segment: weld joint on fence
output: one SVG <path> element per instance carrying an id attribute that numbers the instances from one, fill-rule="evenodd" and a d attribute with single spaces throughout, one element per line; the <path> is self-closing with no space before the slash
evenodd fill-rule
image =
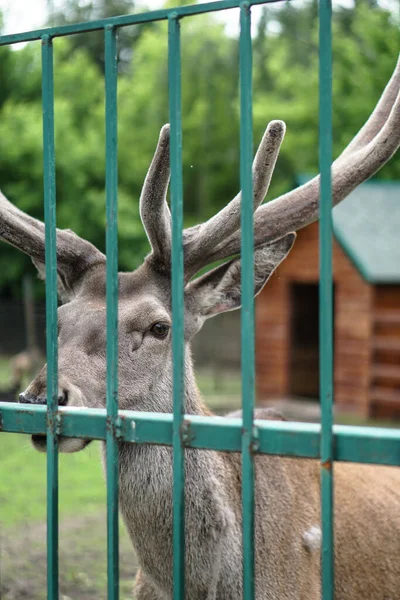
<path id="1" fill-rule="evenodd" d="M 61 433 L 62 421 L 61 416 L 59 412 L 57 412 L 57 413 L 55 416 L 55 432 L 58 437 Z"/>
<path id="2" fill-rule="evenodd" d="M 181 443 L 184 446 L 190 445 L 194 440 L 195 439 L 195 435 L 191 427 L 191 421 L 185 418 L 182 422 L 180 430 Z"/>
<path id="3" fill-rule="evenodd" d="M 180 16 L 178 12 L 175 11 L 169 14 L 168 19 L 170 21 L 178 21 L 180 18 Z"/>
<path id="4" fill-rule="evenodd" d="M 257 426 L 253 425 L 252 430 L 252 432 L 250 444 L 250 452 L 253 454 L 258 452 L 260 447 L 259 429 Z"/>
<path id="5" fill-rule="evenodd" d="M 41 41 L 42 45 L 52 45 L 52 43 L 53 37 L 49 34 L 45 33 L 41 38 Z"/>
<path id="6" fill-rule="evenodd" d="M 259 429 L 257 425 L 253 425 L 251 432 L 243 427 L 242 430 L 242 449 L 247 448 L 251 454 L 255 454 L 259 452 L 260 446 L 260 440 Z"/>
<path id="7" fill-rule="evenodd" d="M 137 422 L 133 419 L 131 420 L 126 418 L 125 416 L 117 417 L 120 421 L 120 434 L 117 436 L 124 441 L 129 441 L 129 443 L 137 443 Z"/>
<path id="8" fill-rule="evenodd" d="M 123 432 L 122 421 L 120 417 L 118 415 L 114 420 L 109 414 L 106 418 L 106 430 L 111 433 L 112 437 L 117 440 L 123 438 Z"/>

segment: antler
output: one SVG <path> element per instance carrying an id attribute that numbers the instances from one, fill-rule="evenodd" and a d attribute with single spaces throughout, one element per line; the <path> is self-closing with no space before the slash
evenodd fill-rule
<path id="1" fill-rule="evenodd" d="M 171 214 L 166 200 L 166 196 L 170 177 L 170 157 L 169 148 L 170 130 L 169 125 L 164 125 L 161 130 L 157 147 L 143 186 L 140 198 L 140 215 L 150 243 L 152 248 L 152 258 L 156 261 L 160 268 L 169 268 L 171 256 Z"/>
<path id="2" fill-rule="evenodd" d="M 8 201 L 0 191 L 0 238 L 14 246 L 30 256 L 40 271 L 45 261 L 45 229 L 44 224 L 21 211 Z M 96 264 L 105 262 L 105 256 L 89 242 L 81 238 L 70 230 L 63 230 L 57 229 L 57 268 L 65 283 L 70 288 L 88 268 Z"/>
<path id="3" fill-rule="evenodd" d="M 171 216 L 166 200 L 166 194 L 170 176 L 169 159 L 169 125 L 165 125 L 161 130 L 158 144 L 142 190 L 140 201 L 140 214 L 149 240 L 152 247 L 152 259 L 157 261 L 159 267 L 170 269 L 171 245 Z M 184 230 L 185 266 L 185 272 L 190 270 L 190 265 L 202 264 L 202 257 L 204 253 L 212 251 L 217 238 L 227 238 L 240 227 L 240 208 L 242 195 L 240 191 L 235 198 L 216 215 L 206 222 L 188 229 Z M 253 169 L 254 209 L 255 211 L 267 193 L 279 151 L 285 132 L 285 124 L 281 121 L 272 121 L 267 127 L 254 160 Z"/>
<path id="4" fill-rule="evenodd" d="M 187 273 L 189 278 L 205 265 L 204 258 L 213 252 L 216 240 L 226 239 L 240 228 L 242 192 L 239 192 L 231 202 L 218 213 L 207 221 L 184 231 L 184 252 L 185 274 Z M 283 139 L 285 134 L 286 126 L 282 121 L 272 121 L 268 125 L 260 144 L 253 163 L 253 210 L 255 211 L 264 199 L 267 193 Z"/>
<path id="5" fill-rule="evenodd" d="M 337 204 L 361 183 L 369 178 L 381 168 L 393 155 L 400 145 L 400 58 L 393 74 L 370 118 L 357 135 L 332 165 L 332 185 L 333 203 Z M 226 207 L 204 224 L 185 230 L 184 235 L 185 269 L 186 282 L 204 266 L 213 262 L 240 253 L 240 193 Z M 280 238 L 289 232 L 298 230 L 319 218 L 319 201 L 320 175 L 306 184 L 258 208 L 255 213 L 255 247 L 260 247 L 266 243 Z M 269 125 L 258 150 L 253 166 L 254 196 L 254 209 L 260 204 L 266 194 L 284 132 L 284 125 L 280 122 L 274 122 Z M 281 134 L 270 135 L 278 127 Z"/>

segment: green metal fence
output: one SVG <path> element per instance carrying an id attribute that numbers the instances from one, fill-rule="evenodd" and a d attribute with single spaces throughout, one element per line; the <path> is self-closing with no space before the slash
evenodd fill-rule
<path id="1" fill-rule="evenodd" d="M 322 546 L 322 580 L 323 600 L 334 600 L 333 499 L 334 461 L 400 465 L 400 430 L 355 427 L 333 426 L 332 327 L 331 149 L 332 145 L 332 97 L 331 0 L 320 0 L 320 135 L 319 150 L 321 175 L 320 244 L 320 344 L 322 425 L 272 421 L 254 421 L 254 344 L 252 162 L 252 85 L 251 5 L 265 4 L 281 0 L 223 0 L 212 2 L 0 37 L 0 45 L 37 40 L 42 41 L 42 68 L 45 208 L 46 238 L 47 407 L 0 403 L 0 431 L 47 435 L 47 545 L 48 599 L 58 599 L 58 438 L 62 436 L 106 440 L 107 449 L 108 599 L 118 600 L 118 441 L 173 445 L 173 551 L 174 600 L 184 600 L 184 447 L 242 453 L 243 483 L 243 571 L 245 600 L 254 599 L 254 457 L 256 453 L 317 458 L 321 460 Z M 242 299 L 242 358 L 243 420 L 182 416 L 184 354 L 183 343 L 183 270 L 182 227 L 183 223 L 180 24 L 184 18 L 208 12 L 224 10 L 237 7 L 240 12 L 240 176 L 243 193 L 242 210 Z M 173 415 L 118 411 L 117 336 L 118 306 L 117 265 L 117 65 L 116 38 L 119 27 L 160 20 L 168 20 L 169 94 L 171 133 L 171 195 L 173 234 L 172 262 L 173 362 Z M 57 376 L 56 205 L 55 182 L 53 63 L 53 38 L 95 30 L 104 30 L 106 103 L 107 319 L 107 409 L 59 410 L 57 404 Z"/>

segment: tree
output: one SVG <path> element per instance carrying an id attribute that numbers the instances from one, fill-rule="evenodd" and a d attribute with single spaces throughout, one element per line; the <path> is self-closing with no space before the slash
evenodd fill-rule
<path id="1" fill-rule="evenodd" d="M 135 12 L 135 0 L 66 0 L 61 10 L 50 15 L 49 24 L 54 25 L 67 25 L 82 22 L 108 18 L 121 15 L 126 15 Z M 88 34 L 72 35 L 71 42 L 72 49 L 85 49 L 89 54 L 91 58 L 100 68 L 104 73 L 104 31 L 95 31 Z M 118 56 L 120 72 L 128 68 L 131 58 L 133 48 L 139 39 L 144 27 L 149 28 L 150 24 L 120 28 L 118 34 Z"/>
<path id="2" fill-rule="evenodd" d="M 271 187 L 269 199 L 295 185 L 298 175 L 318 171 L 318 22 L 311 18 L 309 27 L 305 27 L 304 14 L 312 10 L 313 2 L 303 9 L 296 9 L 291 4 L 289 20 L 284 8 L 283 30 L 278 34 L 267 33 L 265 38 L 268 49 L 269 74 L 273 82 L 273 88 L 254 90 L 254 114 L 255 140 L 260 139 L 266 122 L 274 118 L 283 119 L 287 125 L 287 133 L 284 141 Z M 334 156 L 337 156 L 367 119 L 392 73 L 398 52 L 398 22 L 393 14 L 380 8 L 372 9 L 360 2 L 354 8 L 350 31 L 348 22 L 343 22 L 341 8 L 333 13 L 333 112 Z M 377 174 L 377 178 L 400 179 L 400 164 L 393 159 Z M 290 33 L 286 34 L 288 23 L 290 23 Z M 256 69 L 255 82 L 259 75 Z M 279 20 L 283 13 L 278 13 Z"/>
<path id="3" fill-rule="evenodd" d="M 227 35 L 223 25 L 211 14 L 182 20 L 182 101 L 184 204 L 186 225 L 192 224 L 208 217 L 228 202 L 239 190 L 239 119 L 238 40 Z M 268 197 L 272 198 L 295 185 L 297 175 L 318 171 L 318 35 L 313 0 L 303 8 L 265 9 L 254 42 L 253 112 L 254 116 L 254 144 L 258 143 L 269 120 L 284 119 L 288 128 Z M 74 37 L 55 39 L 55 116 L 57 196 L 57 222 L 60 227 L 70 227 L 104 250 L 105 230 L 105 149 L 104 80 L 101 61 L 84 46 L 80 47 Z M 149 249 L 139 217 L 139 195 L 162 125 L 169 120 L 168 95 L 167 24 L 163 21 L 143 30 L 135 42 L 130 64 L 120 74 L 118 83 L 119 169 L 119 225 L 120 269 L 129 270 L 139 264 Z M 379 8 L 370 8 L 361 3 L 355 7 L 351 21 L 341 19 L 341 10 L 334 11 L 334 70 L 333 87 L 334 155 L 338 154 L 368 117 L 392 71 L 398 51 L 398 24 L 392 14 Z M 5 194 L 21 208 L 36 217 L 43 218 L 42 110 L 41 105 L 41 60 L 39 44 L 30 44 L 19 51 L 0 47 L 2 84 L 0 92 L 0 182 Z M 31 261 L 2 244 L 2 269 L 0 273 L 0 287 L 14 292 Z M 400 164 L 393 159 L 378 175 L 383 178 L 400 179 Z M 270 23 L 279 21 L 280 27 L 269 28 Z"/>
<path id="4" fill-rule="evenodd" d="M 223 25 L 208 15 L 182 21 L 182 98 L 185 213 L 190 221 L 207 217 L 236 193 L 239 185 L 237 168 L 239 151 L 238 114 L 238 50 L 237 41 L 225 36 Z M 138 195 L 161 125 L 169 120 L 168 99 L 167 29 L 165 23 L 160 23 L 151 31 L 144 32 L 133 56 L 131 74 L 121 80 L 119 98 L 120 136 L 120 178 L 130 183 Z M 141 152 L 136 152 L 134 161 L 131 154 L 139 148 Z"/>

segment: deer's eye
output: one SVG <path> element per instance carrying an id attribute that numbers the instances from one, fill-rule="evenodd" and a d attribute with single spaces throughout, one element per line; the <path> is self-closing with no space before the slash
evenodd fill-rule
<path id="1" fill-rule="evenodd" d="M 150 330 L 152 334 L 156 337 L 160 339 L 163 339 L 167 337 L 170 328 L 168 324 L 161 322 L 157 322 L 152 325 L 152 326 Z"/>

